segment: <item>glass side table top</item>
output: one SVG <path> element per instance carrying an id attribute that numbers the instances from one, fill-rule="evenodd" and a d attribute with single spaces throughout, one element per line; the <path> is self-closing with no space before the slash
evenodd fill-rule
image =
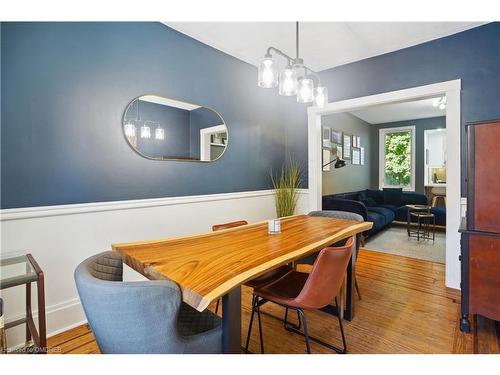
<path id="1" fill-rule="evenodd" d="M 25 284 L 30 282 L 37 281 L 37 275 L 30 260 L 26 254 L 18 253 L 12 253 L 8 254 L 2 254 L 0 257 L 0 289 L 4 289 Z"/>

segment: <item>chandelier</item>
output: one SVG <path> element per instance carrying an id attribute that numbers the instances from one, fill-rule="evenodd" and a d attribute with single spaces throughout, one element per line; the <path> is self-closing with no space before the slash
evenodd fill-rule
<path id="1" fill-rule="evenodd" d="M 134 120 L 126 119 L 124 127 L 125 135 L 130 138 L 135 138 L 137 129 L 136 125 L 141 125 L 140 128 L 140 137 L 144 139 L 151 139 L 151 129 L 150 125 L 156 125 L 155 134 L 154 138 L 157 140 L 165 140 L 165 130 L 161 127 L 160 123 L 148 120 L 143 122 L 140 118 L 139 107 L 139 103 L 140 101 L 138 97 L 130 106 L 134 103 L 136 103 L 136 117 Z"/>
<path id="2" fill-rule="evenodd" d="M 446 96 L 445 96 L 438 98 L 433 101 L 433 106 L 435 107 L 439 107 L 440 110 L 442 110 L 446 109 Z"/>
<path id="3" fill-rule="evenodd" d="M 264 88 L 278 88 L 279 95 L 286 96 L 296 96 L 299 103 L 309 103 L 313 102 L 317 107 L 323 107 L 328 101 L 328 89 L 321 85 L 319 75 L 304 64 L 303 59 L 299 57 L 299 22 L 296 22 L 296 58 L 291 57 L 275 47 L 268 47 L 266 53 L 260 63 L 258 69 L 258 86 Z M 287 62 L 285 68 L 278 72 L 277 64 L 272 54 L 273 53 L 284 58 Z"/>

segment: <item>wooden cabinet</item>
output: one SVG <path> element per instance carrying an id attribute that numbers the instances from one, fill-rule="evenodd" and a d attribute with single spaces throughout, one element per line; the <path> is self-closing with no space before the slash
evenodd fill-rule
<path id="1" fill-rule="evenodd" d="M 461 267 L 462 315 L 460 326 L 462 331 L 470 332 L 469 314 L 479 314 L 494 320 L 500 320 L 500 175 L 497 170 L 500 163 L 500 120 L 482 123 L 468 124 L 466 128 L 467 140 L 467 216 L 461 227 Z"/>
<path id="2" fill-rule="evenodd" d="M 469 308 L 471 312 L 499 320 L 500 318 L 500 238 L 486 235 L 481 235 L 471 234 L 469 238 L 469 288 L 471 292 L 469 296 Z"/>

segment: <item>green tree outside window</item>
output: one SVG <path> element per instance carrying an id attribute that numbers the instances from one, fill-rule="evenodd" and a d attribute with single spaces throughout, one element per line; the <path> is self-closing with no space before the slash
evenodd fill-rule
<path id="1" fill-rule="evenodd" d="M 411 132 L 396 132 L 387 134 L 385 138 L 385 184 L 392 186 L 409 186 L 411 182 Z"/>

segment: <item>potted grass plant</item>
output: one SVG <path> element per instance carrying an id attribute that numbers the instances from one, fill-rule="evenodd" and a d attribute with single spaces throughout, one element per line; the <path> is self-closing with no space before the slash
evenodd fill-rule
<path id="1" fill-rule="evenodd" d="M 277 215 L 280 219 L 280 217 L 290 216 L 294 214 L 296 209 L 298 198 L 298 189 L 301 183 L 302 173 L 301 169 L 297 161 L 291 159 L 287 166 L 282 166 L 281 173 L 278 177 L 273 175 L 272 170 L 270 173 L 272 183 L 275 195 L 275 203 Z"/>

